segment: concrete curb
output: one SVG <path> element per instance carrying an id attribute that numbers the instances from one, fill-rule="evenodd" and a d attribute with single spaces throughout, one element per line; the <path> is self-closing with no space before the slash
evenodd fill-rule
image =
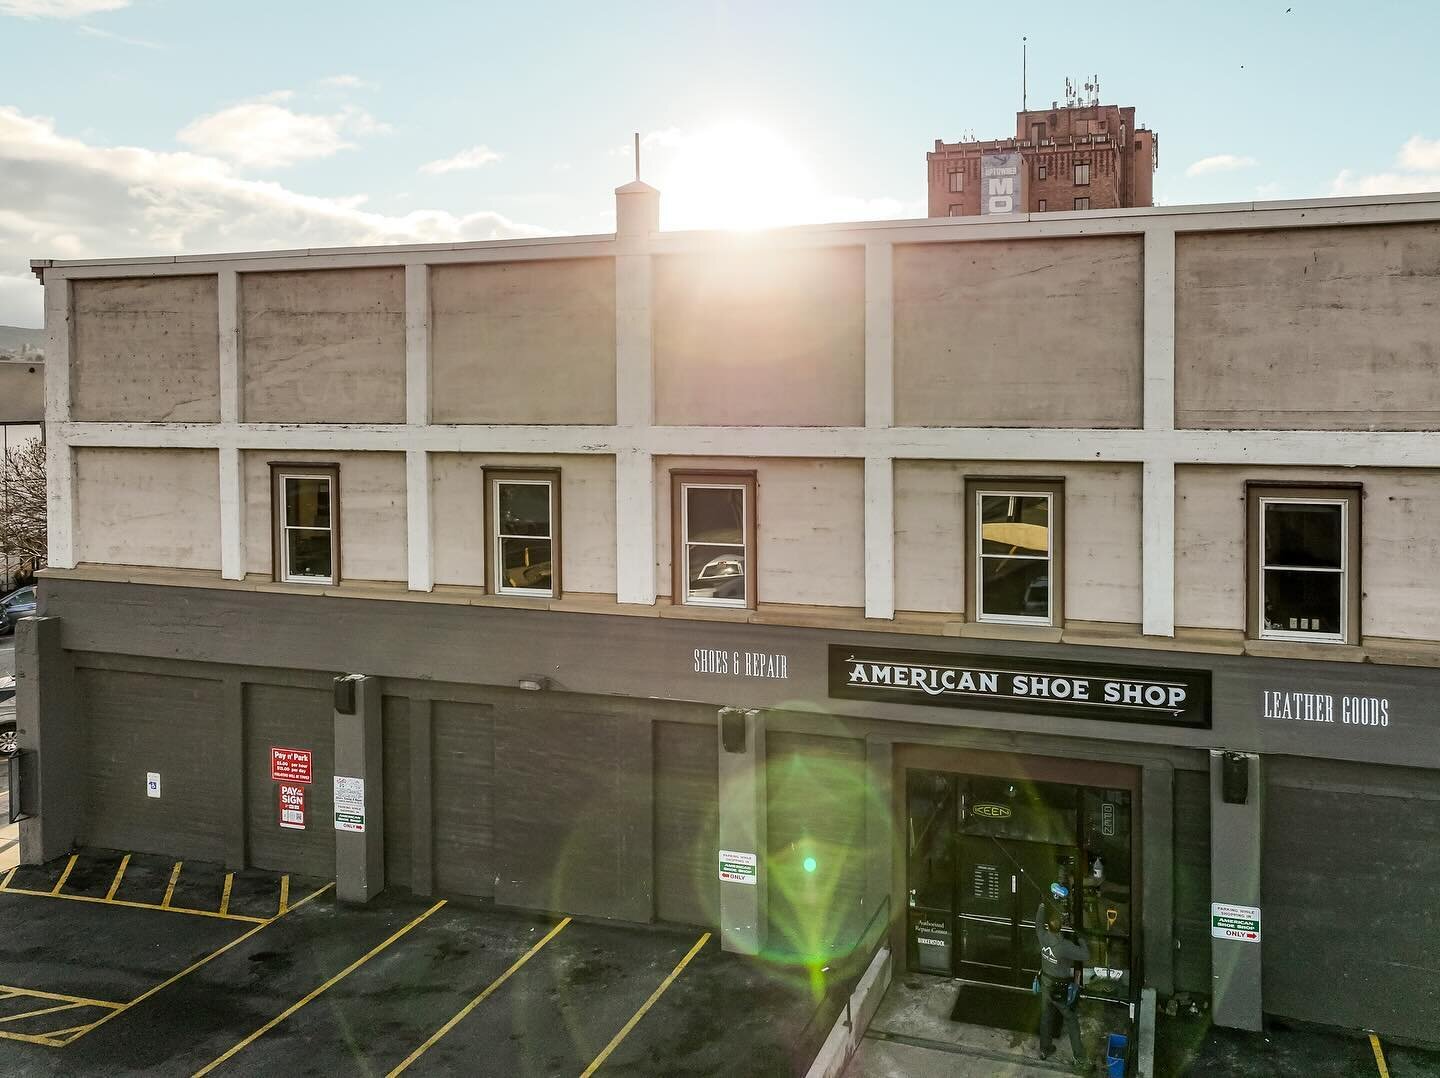
<path id="1" fill-rule="evenodd" d="M 857 1049 L 889 985 L 892 971 L 890 948 L 884 947 L 879 950 L 849 998 L 847 1008 L 841 1012 L 815 1059 L 806 1073 L 806 1078 L 839 1078 Z"/>
<path id="2" fill-rule="evenodd" d="M 1144 988 L 1141 993 L 1138 1033 L 1136 1078 L 1153 1078 L 1156 1029 L 1156 991 L 1152 988 Z"/>

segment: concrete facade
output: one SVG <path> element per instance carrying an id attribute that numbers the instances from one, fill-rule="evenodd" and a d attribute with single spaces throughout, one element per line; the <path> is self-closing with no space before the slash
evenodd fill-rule
<path id="1" fill-rule="evenodd" d="M 44 416 L 44 360 L 34 359 L 13 359 L 5 357 L 0 359 L 0 424 L 41 424 Z"/>
<path id="2" fill-rule="evenodd" d="M 1440 457 L 1417 378 L 1431 306 L 1402 269 L 1424 274 L 1425 234 L 1440 221 L 1440 197 L 1423 196 L 826 226 L 745 238 L 655 231 L 657 193 L 639 183 L 619 191 L 615 236 L 37 266 L 46 286 L 52 569 L 43 577 L 32 664 L 41 670 L 19 736 L 47 779 L 21 842 L 35 859 L 75 842 L 117 843 L 298 872 L 340 872 L 332 833 L 279 831 L 264 756 L 272 743 L 314 746 L 321 818 L 340 753 L 329 680 L 343 670 L 378 681 L 384 785 L 380 853 L 387 884 L 593 916 L 715 925 L 735 948 L 838 957 L 886 910 L 896 966 L 911 972 L 904 827 L 910 775 L 924 769 L 1123 792 L 1135 823 L 1136 904 L 1125 913 L 1135 987 L 1212 994 L 1223 1022 L 1253 1027 L 1266 1012 L 1425 1038 L 1437 958 L 1427 936 L 1410 965 L 1377 963 L 1326 927 L 1362 907 L 1376 924 L 1413 920 L 1416 888 L 1373 889 L 1390 864 L 1439 886 L 1426 843 L 1436 826 L 1434 730 L 1431 714 L 1440 655 L 1429 491 Z M 383 419 L 271 422 L 248 415 L 246 305 L 266 274 L 303 274 L 318 296 L 343 274 L 364 272 L 393 289 L 403 279 L 403 364 L 357 347 L 357 388 L 403 371 L 403 407 Z M 1314 242 L 1356 269 L 1346 300 L 1373 330 L 1372 348 L 1329 354 L 1331 372 L 1365 394 L 1292 426 L 1207 425 L 1232 404 L 1196 401 L 1184 364 L 1202 361 L 1264 403 L 1290 388 L 1325 402 L 1294 364 L 1268 382 L 1262 358 L 1195 338 L 1257 316 L 1216 301 Z M 1246 483 L 1358 485 L 1360 632 L 1343 644 L 1279 641 L 1247 634 Z M 963 498 L 967 480 L 1063 481 L 1063 617 L 1050 625 L 981 623 L 970 608 Z M 1194 712 L 1096 714 L 1072 701 L 940 701 L 892 687 L 866 696 L 836 679 L 848 655 L 869 649 L 922 669 L 966 662 L 1193 686 Z M 672 470 L 754 475 L 753 605 L 716 608 L 674 602 Z M 484 587 L 483 468 L 557 467 L 561 471 L 563 597 L 491 596 Z M 312 587 L 273 580 L 271 462 L 338 468 L 339 582 Z M 195 381 L 205 320 L 214 339 L 214 418 L 163 419 L 176 405 L 121 386 L 127 416 L 93 414 L 95 377 L 120 347 L 95 335 L 98 296 L 114 325 L 131 327 L 115 377 L 143 382 L 136 357 L 173 322 L 195 349 L 156 353 Z M 85 758 L 89 734 L 140 723 L 147 753 L 207 743 L 214 808 L 135 800 L 138 754 Z M 1276 282 L 1268 318 L 1304 322 L 1338 287 L 1332 271 Z M 1266 942 L 1220 947 L 1210 942 L 1210 902 L 1261 905 Z M 1300 991 L 1317 949 L 1364 973 L 1364 990 Z M 1245 802 L 1229 802 L 1214 752 L 1256 756 Z M 754 854 L 756 883 L 717 876 L 719 851 Z M 67 781 L 103 791 L 79 813 L 63 807 Z M 1351 870 L 1336 871 L 1335 820 L 1365 821 L 1342 845 Z M 343 336 L 325 316 L 322 351 Z"/>

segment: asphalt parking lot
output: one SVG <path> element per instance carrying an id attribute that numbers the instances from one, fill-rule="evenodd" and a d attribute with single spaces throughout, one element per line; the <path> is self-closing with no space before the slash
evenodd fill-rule
<path id="1" fill-rule="evenodd" d="M 0 1072 L 9 1075 L 396 1074 L 579 1075 L 600 1073 L 782 1075 L 791 1073 L 793 1044 L 815 1008 L 802 976 L 721 952 L 715 937 L 696 929 L 596 923 L 388 893 L 366 907 L 339 907 L 328 882 L 259 872 L 227 873 L 219 866 L 106 851 L 86 851 L 45 865 L 0 872 L 0 914 L 8 940 L 0 955 Z"/>

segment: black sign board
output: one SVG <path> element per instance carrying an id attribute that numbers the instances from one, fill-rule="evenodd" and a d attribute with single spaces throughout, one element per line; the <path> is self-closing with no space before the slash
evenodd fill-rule
<path id="1" fill-rule="evenodd" d="M 1055 715 L 1094 720 L 1210 728 L 1210 671 L 1193 669 L 1164 669 L 1029 658 L 999 657 L 833 645 L 829 649 L 829 693 L 832 698 Z"/>

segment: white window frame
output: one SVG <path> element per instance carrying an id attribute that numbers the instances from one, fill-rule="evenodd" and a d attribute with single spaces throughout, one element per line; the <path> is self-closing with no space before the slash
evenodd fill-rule
<path id="1" fill-rule="evenodd" d="M 682 567 L 680 575 L 683 605 L 722 608 L 745 609 L 749 607 L 748 597 L 752 583 L 750 575 L 755 569 L 749 541 L 749 530 L 751 510 L 749 484 L 732 482 L 710 482 L 681 479 L 679 484 L 681 499 L 681 549 L 678 553 Z M 742 515 L 740 523 L 741 543 L 692 542 L 689 537 L 688 504 L 688 492 L 692 489 L 739 490 L 742 495 Z M 731 549 L 738 545 L 742 549 L 746 575 L 746 595 L 736 599 L 690 596 L 690 551 L 692 547 L 710 547 L 718 549 Z"/>
<path id="2" fill-rule="evenodd" d="M 1350 508 L 1348 500 L 1329 498 L 1276 497 L 1260 495 L 1259 503 L 1258 571 L 1259 575 L 1257 599 L 1259 610 L 1256 625 L 1261 639 L 1299 642 L 1348 643 L 1350 572 Z M 1341 511 L 1341 551 L 1340 568 L 1269 565 L 1266 561 L 1267 506 L 1284 505 L 1339 506 Z M 1326 633 L 1302 630 L 1268 629 L 1265 624 L 1264 604 L 1266 572 L 1270 570 L 1288 572 L 1313 572 L 1340 575 L 1339 633 Z"/>
<path id="3" fill-rule="evenodd" d="M 1090 185 L 1091 166 L 1091 162 L 1076 162 L 1074 165 L 1074 185 L 1079 186 Z M 1082 168 L 1084 179 L 1080 178 L 1082 174 Z"/>
<path id="4" fill-rule="evenodd" d="M 492 586 L 495 594 L 547 598 L 555 598 L 556 563 L 558 558 L 558 543 L 555 533 L 555 482 L 549 478 L 509 478 L 495 477 L 491 483 L 492 492 L 491 517 L 493 522 L 492 551 Z M 550 588 L 527 588 L 504 585 L 503 541 L 507 539 L 545 539 L 551 544 L 551 584 Z M 501 486 L 544 486 L 547 490 L 547 531 L 545 535 L 508 535 L 501 530 L 500 501 Z"/>
<path id="5" fill-rule="evenodd" d="M 337 558 L 336 525 L 339 511 L 334 474 L 327 471 L 306 471 L 302 469 L 278 470 L 278 479 L 280 503 L 278 507 L 281 581 L 285 583 L 325 586 L 333 586 L 336 582 L 336 562 Z M 327 484 L 330 515 L 330 524 L 327 528 L 293 526 L 288 523 L 288 484 L 290 480 L 322 480 Z M 287 534 L 291 531 L 326 531 L 330 540 L 330 573 L 325 577 L 292 574 L 289 560 L 290 550 Z"/>
<path id="6" fill-rule="evenodd" d="M 1050 626 L 1054 624 L 1055 602 L 1054 543 L 1055 516 L 1054 512 L 1055 492 L 1036 490 L 1014 490 L 999 488 L 976 488 L 974 492 L 973 512 L 975 532 L 973 538 L 976 561 L 974 567 L 974 607 L 977 621 L 983 623 Z M 1043 498 L 1046 503 L 1047 522 L 1046 526 L 1047 548 L 1044 558 L 1027 555 L 986 555 L 983 551 L 983 499 L 988 497 Z M 1042 561 L 1047 564 L 1047 612 L 1043 617 L 1034 615 L 986 614 L 983 605 L 983 564 L 987 558 L 994 560 L 1006 559 L 1015 560 Z"/>

